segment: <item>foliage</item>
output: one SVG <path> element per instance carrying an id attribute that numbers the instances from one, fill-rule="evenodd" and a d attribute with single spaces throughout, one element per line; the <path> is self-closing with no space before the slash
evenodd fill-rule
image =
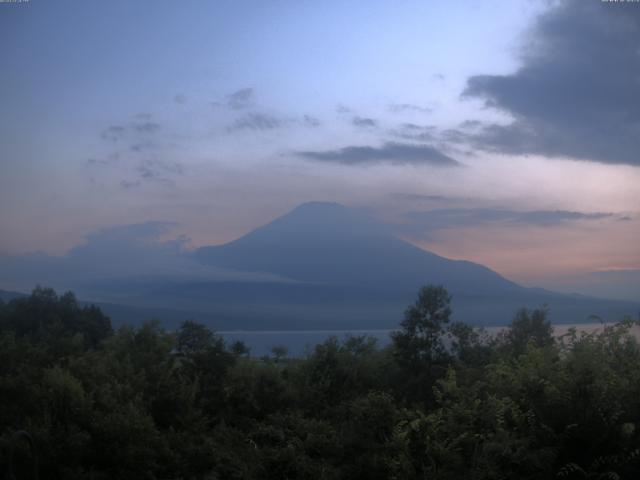
<path id="1" fill-rule="evenodd" d="M 444 343 L 444 335 L 446 326 L 449 322 L 452 311 L 450 307 L 451 297 L 443 286 L 427 286 L 420 289 L 416 302 L 406 310 L 404 319 L 400 324 L 402 329 L 391 334 L 394 346 L 393 353 L 403 373 L 402 384 L 402 391 L 406 399 L 413 401 L 430 401 L 431 386 L 436 378 L 443 374 L 450 355 Z"/>
<path id="2" fill-rule="evenodd" d="M 283 346 L 274 348 L 271 356 L 253 358 L 243 344 L 230 345 L 205 326 L 188 320 L 175 332 L 167 332 L 156 321 L 113 331 L 107 318 L 97 308 L 80 306 L 71 293 L 58 296 L 50 289 L 37 288 L 31 296 L 0 305 L 0 478 L 105 479 L 455 479 L 640 478 L 640 348 L 632 330 L 638 326 L 630 320 L 589 333 L 570 332 L 555 340 L 545 309 L 518 311 L 510 327 L 494 337 L 463 324 L 450 322 L 450 297 L 443 287 L 424 287 L 406 314 L 389 347 L 379 348 L 370 337 L 329 338 L 303 358 L 291 357 Z"/>

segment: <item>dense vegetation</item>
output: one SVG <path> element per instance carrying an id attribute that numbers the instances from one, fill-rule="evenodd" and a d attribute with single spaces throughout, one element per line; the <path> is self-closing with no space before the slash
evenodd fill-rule
<path id="1" fill-rule="evenodd" d="M 0 462 L 2 478 L 119 479 L 449 479 L 640 478 L 640 347 L 630 332 L 631 319 L 593 334 L 572 332 L 554 340 L 545 310 L 520 311 L 505 332 L 492 338 L 463 324 L 450 323 L 450 297 L 442 287 L 422 288 L 415 305 L 409 307 L 390 347 L 381 349 L 368 337 L 330 338 L 304 358 L 288 358 L 284 348 L 277 348 L 269 358 L 252 358 L 242 344 L 229 345 L 204 326 L 187 320 L 177 332 L 165 332 L 157 322 L 112 331 L 109 319 L 95 307 L 80 307 L 71 293 L 59 296 L 49 289 L 36 288 L 31 296 L 0 305 Z"/>

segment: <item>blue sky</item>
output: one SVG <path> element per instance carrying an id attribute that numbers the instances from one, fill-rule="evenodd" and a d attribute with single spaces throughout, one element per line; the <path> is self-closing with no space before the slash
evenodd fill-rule
<path id="1" fill-rule="evenodd" d="M 629 271 L 640 270 L 640 252 L 637 245 L 640 171 L 636 151 L 640 120 L 637 55 L 632 54 L 640 33 L 639 5 L 612 6 L 598 1 L 403 1 L 391 2 L 229 1 L 186 1 L 182 2 L 33 0 L 19 4 L 0 4 L 0 56 L 4 65 L 0 79 L 1 236 L 0 254 L 13 255 L 36 251 L 62 255 L 92 233 L 108 227 L 158 221 L 174 224 L 164 239 L 185 235 L 191 247 L 229 241 L 308 200 L 327 200 L 370 209 L 412 242 L 446 256 L 475 260 L 523 283 L 571 289 L 597 271 Z M 436 218 L 438 229 L 419 223 Z"/>

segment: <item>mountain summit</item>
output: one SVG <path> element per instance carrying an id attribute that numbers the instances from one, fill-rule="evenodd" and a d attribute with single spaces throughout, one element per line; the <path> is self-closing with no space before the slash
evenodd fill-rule
<path id="1" fill-rule="evenodd" d="M 387 226 L 375 221 L 365 213 L 334 203 L 313 202 L 302 204 L 287 214 L 225 245 L 199 248 L 194 255 L 204 264 L 244 271 L 273 273 L 299 281 L 335 285 L 373 287 L 390 291 L 414 291 L 421 285 L 432 283 L 445 285 L 451 292 L 468 293 L 505 293 L 520 289 L 518 285 L 481 265 L 466 261 L 448 259 L 424 250 L 394 236 Z"/>

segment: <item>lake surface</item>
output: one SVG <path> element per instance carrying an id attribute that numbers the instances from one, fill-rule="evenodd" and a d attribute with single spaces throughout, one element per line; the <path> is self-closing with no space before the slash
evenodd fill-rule
<path id="1" fill-rule="evenodd" d="M 269 355 L 273 346 L 283 346 L 287 348 L 290 356 L 302 356 L 311 351 L 315 345 L 323 342 L 333 336 L 341 340 L 353 336 L 360 336 L 364 335 L 375 338 L 379 347 L 387 346 L 391 341 L 389 336 L 393 329 L 384 329 L 374 330 L 293 330 L 271 331 L 224 331 L 218 332 L 227 342 L 242 341 L 249 347 L 252 356 L 258 356 Z M 570 327 L 575 327 L 578 331 L 589 332 L 602 329 L 604 325 L 613 325 L 611 324 L 591 323 L 584 323 L 580 324 L 562 324 L 554 325 L 554 332 L 557 337 L 567 333 Z M 494 334 L 506 327 L 485 327 L 485 331 Z M 636 338 L 640 338 L 640 327 L 636 326 L 632 328 Z"/>

